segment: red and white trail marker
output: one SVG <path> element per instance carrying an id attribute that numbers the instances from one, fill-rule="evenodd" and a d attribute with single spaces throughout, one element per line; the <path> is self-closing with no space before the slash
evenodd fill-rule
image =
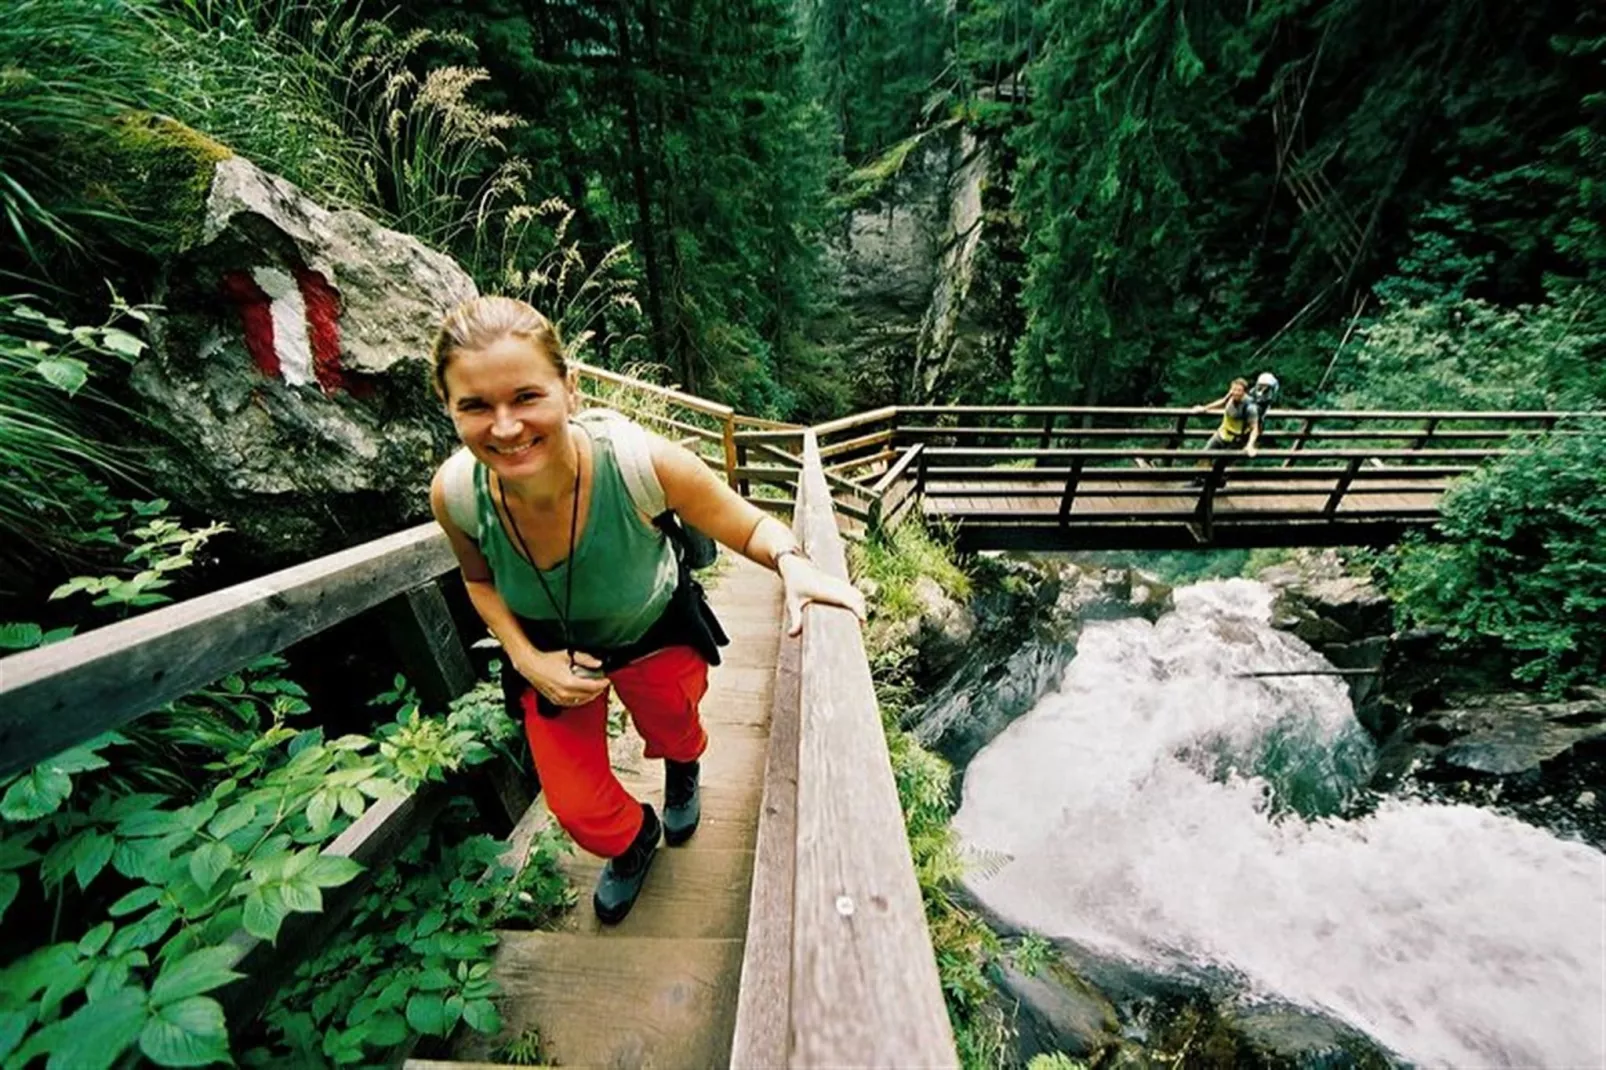
<path id="1" fill-rule="evenodd" d="M 289 270 L 274 266 L 260 266 L 250 270 L 227 272 L 222 281 L 223 294 L 239 309 L 247 349 L 257 367 L 268 376 L 281 379 L 292 388 L 316 383 L 326 396 L 350 387 L 339 363 L 339 295 L 322 274 L 302 266 Z"/>

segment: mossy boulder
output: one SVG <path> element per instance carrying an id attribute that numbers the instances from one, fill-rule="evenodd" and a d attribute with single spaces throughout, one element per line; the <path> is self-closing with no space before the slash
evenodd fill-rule
<path id="1" fill-rule="evenodd" d="M 235 155 L 228 147 L 173 119 L 148 112 L 128 111 L 115 118 L 100 134 L 84 137 L 70 152 L 71 168 L 78 174 L 87 200 L 107 215 L 99 238 L 160 258 L 184 252 L 202 241 L 206 206 L 219 164 Z"/>

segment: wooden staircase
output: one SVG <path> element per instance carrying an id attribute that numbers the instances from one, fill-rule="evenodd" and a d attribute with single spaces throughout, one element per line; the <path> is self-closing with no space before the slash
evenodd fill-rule
<path id="1" fill-rule="evenodd" d="M 543 1057 L 557 1066 L 702 1070 L 729 1065 L 743 956 L 782 616 L 781 586 L 775 574 L 738 558 L 717 580 L 709 597 L 732 640 L 721 666 L 713 670 L 701 711 L 711 740 L 702 762 L 702 819 L 698 832 L 680 848 L 661 847 L 640 900 L 624 922 L 608 928 L 597 923 L 589 901 L 603 861 L 578 851 L 564 865 L 581 898 L 556 931 L 503 931 L 494 974 L 504 990 L 500 1006 L 506 1029 L 500 1038 L 468 1037 L 455 1054 L 460 1061 L 410 1059 L 406 1070 L 465 1070 L 492 1065 L 499 1045 L 531 1028 L 539 1032 Z M 615 772 L 630 793 L 662 809 L 663 763 L 642 759 L 642 742 L 628 724 L 610 744 Z M 513 835 L 517 845 L 552 820 L 539 800 Z"/>

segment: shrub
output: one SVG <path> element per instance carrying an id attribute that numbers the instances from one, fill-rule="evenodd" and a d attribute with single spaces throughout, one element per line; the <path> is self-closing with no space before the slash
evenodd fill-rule
<path id="1" fill-rule="evenodd" d="M 1436 541 L 1417 539 L 1402 546 L 1388 572 L 1390 590 L 1411 622 L 1445 628 L 1454 642 L 1471 647 L 1499 643 L 1515 661 L 1514 676 L 1552 691 L 1601 677 L 1606 665 L 1606 505 L 1606 429 L 1596 425 L 1578 434 L 1554 436 L 1481 470 L 1454 488 L 1445 499 Z"/>

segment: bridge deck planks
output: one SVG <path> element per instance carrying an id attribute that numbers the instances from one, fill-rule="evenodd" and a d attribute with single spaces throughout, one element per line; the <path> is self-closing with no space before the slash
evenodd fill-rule
<path id="1" fill-rule="evenodd" d="M 540 1030 L 547 1059 L 556 1065 L 699 1070 L 729 1062 L 744 942 L 782 612 L 778 577 L 744 560 L 729 567 L 712 586 L 710 598 L 733 643 L 722 651 L 723 664 L 712 671 L 702 711 L 711 742 L 703 760 L 702 820 L 697 834 L 682 847 L 661 847 L 640 900 L 623 923 L 603 928 L 591 913 L 590 898 L 602 861 L 578 851 L 563 866 L 577 886 L 581 901 L 554 932 L 504 932 L 494 974 L 503 987 L 501 1006 L 506 1028 L 496 1043 L 474 1036 L 459 1044 L 458 1059 L 485 1060 L 499 1043 L 532 1026 Z M 662 809 L 663 763 L 642 758 L 642 742 L 628 725 L 609 745 L 614 770 L 628 791 Z"/>

